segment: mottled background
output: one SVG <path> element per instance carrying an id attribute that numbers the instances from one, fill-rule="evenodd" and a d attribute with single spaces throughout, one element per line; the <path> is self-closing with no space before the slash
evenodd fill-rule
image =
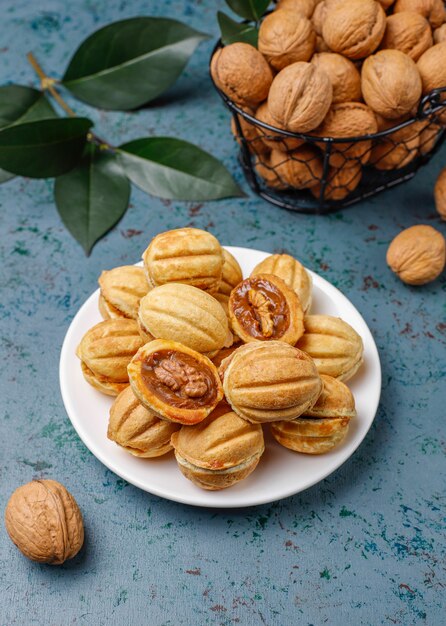
<path id="1" fill-rule="evenodd" d="M 432 189 L 436 176 L 446 160 L 445 148 L 412 182 L 330 217 L 306 217 L 279 210 L 252 196 L 199 205 L 156 200 L 133 188 L 129 213 L 87 258 L 63 228 L 52 200 L 52 182 L 17 179 L 0 188 L 0 314 L 1 370 L 0 501 L 2 510 L 12 490 L 35 477 L 51 477 L 64 483 L 76 497 L 85 517 L 86 543 L 80 555 L 60 568 L 29 563 L 8 540 L 5 530 L 0 528 L 0 625 L 137 624 L 169 625 L 216 624 L 313 625 L 444 624 L 445 606 L 445 346 L 446 340 L 445 277 L 421 289 L 404 286 L 386 269 L 385 254 L 388 243 L 400 229 L 422 222 L 444 229 L 434 211 Z M 136 489 L 107 470 L 80 442 L 65 412 L 59 391 L 58 364 L 60 347 L 69 324 L 80 305 L 94 289 L 101 269 L 137 261 L 150 238 L 159 231 L 187 225 L 210 229 L 223 243 L 291 253 L 337 286 L 352 300 L 369 324 L 381 354 L 383 373 L 382 402 L 374 425 L 356 454 L 329 478 L 300 495 L 263 507 L 231 511 L 198 509 L 169 502 Z M 215 10 L 223 7 L 223 1 L 61 0 L 0 0 L 0 83 L 37 84 L 24 54 L 32 49 L 49 74 L 61 76 L 74 49 L 89 33 L 109 22 L 131 16 L 152 14 L 179 17 L 198 29 L 217 35 Z M 222 159 L 247 191 L 236 161 L 234 143 L 228 131 L 229 119 L 206 74 L 212 41 L 201 45 L 184 74 L 160 105 L 133 113 L 99 112 L 68 99 L 78 111 L 94 119 L 98 133 L 116 143 L 151 134 L 172 135 L 192 140 Z"/>

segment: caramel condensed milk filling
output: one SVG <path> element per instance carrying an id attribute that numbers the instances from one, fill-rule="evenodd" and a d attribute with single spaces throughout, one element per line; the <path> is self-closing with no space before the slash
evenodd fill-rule
<path id="1" fill-rule="evenodd" d="M 188 354 L 176 352 L 172 350 L 161 350 L 148 355 L 141 365 L 141 374 L 143 382 L 150 392 L 163 401 L 174 407 L 185 409 L 192 409 L 209 405 L 215 401 L 217 393 L 211 370 Z"/>

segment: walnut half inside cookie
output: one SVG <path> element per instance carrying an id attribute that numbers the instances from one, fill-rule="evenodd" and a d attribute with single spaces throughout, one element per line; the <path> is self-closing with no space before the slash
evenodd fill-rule
<path id="1" fill-rule="evenodd" d="M 165 340 L 154 340 L 142 347 L 132 360 L 128 367 L 129 380 L 134 393 L 142 405 L 162 419 L 188 425 L 199 423 L 214 409 L 223 396 L 223 391 L 216 367 L 207 357 L 177 342 Z"/>
<path id="2" fill-rule="evenodd" d="M 233 330 L 245 342 L 273 340 L 279 340 L 294 345 L 304 332 L 302 308 L 298 297 L 294 291 L 287 286 L 285 282 L 276 276 L 268 274 L 258 274 L 241 282 L 232 290 L 229 302 L 229 314 Z"/>

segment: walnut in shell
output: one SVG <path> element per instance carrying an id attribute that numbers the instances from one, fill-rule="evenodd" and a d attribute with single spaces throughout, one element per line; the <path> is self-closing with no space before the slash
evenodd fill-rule
<path id="1" fill-rule="evenodd" d="M 34 561 L 58 565 L 75 556 L 82 547 L 84 539 L 84 530 L 82 516 L 76 501 L 63 485 L 53 480 L 44 479 L 32 481 L 16 489 L 10 498 L 5 511 L 5 523 L 7 531 L 12 541 L 26 557 Z"/>
<path id="2" fill-rule="evenodd" d="M 421 129 L 419 123 L 415 122 L 404 127 L 379 139 L 375 140 L 370 159 L 370 164 L 381 170 L 391 170 L 401 168 L 408 164 L 417 156 L 420 143 L 420 134 Z M 387 130 L 395 126 L 404 121 L 404 118 L 399 120 L 386 120 L 377 114 L 378 126 L 379 131 Z"/>
<path id="3" fill-rule="evenodd" d="M 314 197 L 320 200 L 322 191 L 323 191 L 322 199 L 335 201 L 343 199 L 356 189 L 360 182 L 362 177 L 362 167 L 360 161 L 350 161 L 342 167 L 334 167 L 329 169 L 326 185 L 324 190 L 322 190 L 322 185 L 318 184 L 310 190 Z"/>
<path id="4" fill-rule="evenodd" d="M 310 62 L 323 70 L 327 75 L 332 83 L 333 91 L 333 95 L 332 104 L 343 102 L 352 102 L 361 100 L 361 79 L 360 74 L 353 63 L 348 59 L 336 53 L 323 52 L 314 55 Z"/>
<path id="5" fill-rule="evenodd" d="M 276 7 L 276 10 L 281 10 L 283 9 L 299 13 L 307 18 L 311 17 L 316 7 L 320 0 L 279 0 Z"/>
<path id="6" fill-rule="evenodd" d="M 431 28 L 428 21 L 420 14 L 412 11 L 405 11 L 388 16 L 386 20 L 386 30 L 380 46 L 383 49 L 397 49 L 406 54 L 415 61 L 433 44 Z"/>
<path id="7" fill-rule="evenodd" d="M 428 20 L 433 29 L 442 25 L 445 20 L 445 8 L 443 0 L 396 0 L 394 7 L 394 14 L 405 11 L 413 11 L 419 13 Z"/>
<path id="8" fill-rule="evenodd" d="M 258 40 L 258 49 L 274 69 L 279 70 L 295 62 L 309 60 L 314 52 L 316 37 L 309 19 L 298 13 L 286 10 L 276 10 L 267 16 L 260 25 Z"/>
<path id="9" fill-rule="evenodd" d="M 254 167 L 256 172 L 268 187 L 279 190 L 286 188 L 286 183 L 280 178 L 271 164 L 270 155 L 256 156 L 254 163 Z"/>
<path id="10" fill-rule="evenodd" d="M 439 135 L 442 130 L 442 126 L 432 120 L 427 120 L 424 122 L 421 121 L 417 123 L 420 125 L 421 129 L 419 141 L 419 151 L 421 155 L 424 155 L 431 151 L 437 142 Z"/>
<path id="11" fill-rule="evenodd" d="M 437 179 L 434 190 L 435 203 L 436 209 L 442 219 L 446 221 L 446 167 L 440 173 Z"/>
<path id="12" fill-rule="evenodd" d="M 332 105 L 322 124 L 313 132 L 322 137 L 346 138 L 373 134 L 377 132 L 378 128 L 375 115 L 371 109 L 363 103 L 355 102 L 345 102 Z M 351 164 L 353 159 L 357 159 L 363 164 L 370 159 L 371 140 L 365 140 L 359 142 L 351 143 L 333 142 L 329 160 L 330 165 L 340 167 Z M 319 144 L 320 148 L 325 149 L 325 145 Z"/>
<path id="13" fill-rule="evenodd" d="M 318 184 L 322 178 L 323 170 L 322 160 L 320 154 L 316 149 L 309 145 L 305 145 L 292 152 L 286 153 L 279 150 L 273 150 L 271 153 L 271 166 L 275 172 L 287 187 L 298 189 L 311 188 Z"/>
<path id="14" fill-rule="evenodd" d="M 416 225 L 402 231 L 393 239 L 388 249 L 386 259 L 391 270 L 404 282 L 411 285 L 421 285 L 435 280 L 442 272 L 445 266 L 446 256 L 446 243 L 444 237 L 439 231 L 428 225 Z"/>
<path id="15" fill-rule="evenodd" d="M 283 127 L 291 131 L 304 133 L 314 129 L 321 123 L 327 113 L 332 101 L 332 85 L 326 73 L 311 63 L 298 62 L 288 66 L 279 72 L 272 82 L 268 97 L 268 109 L 273 119 Z"/>
<path id="16" fill-rule="evenodd" d="M 446 23 L 434 30 L 433 37 L 434 44 L 443 43 L 441 42 L 446 42 Z"/>
<path id="17" fill-rule="evenodd" d="M 271 69 L 261 53 L 251 45 L 241 42 L 237 42 L 216 50 L 211 62 L 211 72 L 214 82 L 220 90 L 237 103 L 254 108 L 259 103 L 266 99 L 273 77 Z"/>
<path id="18" fill-rule="evenodd" d="M 257 132 L 263 143 L 269 150 L 278 149 L 284 151 L 291 151 L 296 149 L 304 143 L 304 140 L 288 136 L 257 126 L 256 128 Z M 269 112 L 267 102 L 263 102 L 259 107 L 256 112 L 255 116 L 259 121 L 279 129 L 279 130 L 283 130 L 276 120 L 273 119 Z"/>
<path id="19" fill-rule="evenodd" d="M 362 69 L 361 80 L 364 99 L 371 109 L 386 119 L 397 119 L 411 112 L 420 100 L 422 90 L 421 79 L 417 66 L 411 58 L 399 50 L 381 50 L 365 60 Z"/>
<path id="20" fill-rule="evenodd" d="M 241 129 L 241 133 L 239 130 L 235 120 L 234 113 L 231 119 L 231 131 L 239 145 L 242 146 L 244 139 L 249 150 L 252 154 L 263 154 L 269 152 L 268 146 L 263 142 L 261 137 L 259 137 L 257 126 L 240 115 L 236 115 Z M 254 115 L 250 109 L 246 111 L 251 115 Z"/>
<path id="21" fill-rule="evenodd" d="M 379 45 L 384 34 L 386 21 L 386 15 L 381 5 L 373 0 L 350 0 L 342 2 L 337 2 L 333 5 L 328 5 L 322 29 L 323 37 L 330 49 L 352 59 L 361 59 L 373 53 Z"/>
<path id="22" fill-rule="evenodd" d="M 446 86 L 446 41 L 435 45 L 426 51 L 418 60 L 417 65 L 421 77 L 423 94 L 427 94 L 434 89 Z"/>

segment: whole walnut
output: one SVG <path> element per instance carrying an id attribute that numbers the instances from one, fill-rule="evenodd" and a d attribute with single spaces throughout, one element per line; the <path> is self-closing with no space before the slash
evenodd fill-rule
<path id="1" fill-rule="evenodd" d="M 259 103 L 266 99 L 273 77 L 271 69 L 261 53 L 254 47 L 245 43 L 237 42 L 216 50 L 211 62 L 211 73 L 216 86 L 236 103 L 253 108 Z"/>
<path id="2" fill-rule="evenodd" d="M 376 140 L 375 139 L 370 158 L 370 164 L 381 170 L 392 170 L 402 168 L 412 161 L 418 155 L 420 140 L 421 128 L 418 122 L 414 122 L 396 131 Z M 378 128 L 379 131 L 387 130 L 407 120 L 405 118 L 396 120 L 386 120 L 377 114 Z"/>
<path id="3" fill-rule="evenodd" d="M 442 219 L 446 221 L 446 167 L 440 173 L 435 184 L 434 193 L 436 209 Z"/>
<path id="4" fill-rule="evenodd" d="M 309 61 L 315 49 L 316 35 L 309 20 L 301 14 L 285 10 L 276 10 L 268 15 L 260 25 L 258 40 L 258 49 L 274 69 L 280 70 L 294 62 L 303 61 Z"/>
<path id="5" fill-rule="evenodd" d="M 388 16 L 386 22 L 386 30 L 380 46 L 383 49 L 397 49 L 406 54 L 416 62 L 423 52 L 432 46 L 433 42 L 431 29 L 428 21 L 421 14 L 411 11 L 405 11 Z"/>
<path id="6" fill-rule="evenodd" d="M 288 137 L 279 133 L 257 126 L 256 130 L 260 139 L 268 150 L 278 149 L 284 151 L 289 151 L 294 150 L 301 146 L 304 142 L 304 140 L 298 138 Z M 281 130 L 284 130 L 270 115 L 267 102 L 263 102 L 258 108 L 255 114 L 256 119 L 271 126 L 275 127 Z"/>
<path id="7" fill-rule="evenodd" d="M 361 59 L 371 54 L 379 45 L 384 34 L 386 22 L 386 15 L 380 4 L 374 0 L 346 0 L 328 6 L 322 29 L 323 37 L 330 49 L 352 59 Z"/>
<path id="8" fill-rule="evenodd" d="M 367 135 L 371 135 L 377 132 L 378 128 L 375 115 L 371 109 L 363 103 L 355 102 L 345 102 L 332 105 L 322 124 L 313 133 L 323 137 L 346 138 Z M 371 140 L 364 140 L 362 141 L 353 143 L 343 142 L 333 142 L 329 160 L 330 165 L 341 167 L 351 159 L 356 159 L 364 164 L 368 161 L 370 156 Z"/>
<path id="9" fill-rule="evenodd" d="M 53 480 L 44 479 L 32 481 L 16 489 L 9 499 L 5 512 L 5 521 L 7 532 L 14 543 L 25 556 L 34 561 L 58 565 L 75 556 L 82 547 L 84 539 L 84 531 L 82 515 L 74 498 L 63 485 Z"/>
<path id="10" fill-rule="evenodd" d="M 422 81 L 422 91 L 425 95 L 435 88 L 446 87 L 446 42 L 436 44 L 425 52 L 418 60 L 417 65 Z M 444 125 L 446 122 L 446 108 L 438 113 L 439 118 Z M 444 93 L 441 97 L 442 101 L 446 100 L 446 96 Z"/>
<path id="11" fill-rule="evenodd" d="M 254 163 L 254 167 L 256 172 L 268 187 L 275 189 L 282 190 L 286 188 L 286 183 L 278 175 L 274 168 L 272 167 L 271 162 L 270 155 L 258 155 L 255 159 Z"/>
<path id="12" fill-rule="evenodd" d="M 423 94 L 427 94 L 433 89 L 441 87 L 446 87 L 446 41 L 435 45 L 426 51 L 419 59 L 417 63 L 418 68 L 422 81 Z"/>
<path id="13" fill-rule="evenodd" d="M 436 144 L 442 130 L 442 126 L 434 121 L 429 119 L 428 120 L 419 122 L 421 129 L 420 133 L 419 148 L 420 155 L 424 155 L 431 151 Z"/>
<path id="14" fill-rule="evenodd" d="M 435 44 L 446 42 L 446 23 L 434 30 L 433 36 L 433 40 Z"/>
<path id="15" fill-rule="evenodd" d="M 280 10 L 284 9 L 293 11 L 298 12 L 306 17 L 310 18 L 312 15 L 317 5 L 321 0 L 279 0 L 276 7 L 276 10 Z"/>
<path id="16" fill-rule="evenodd" d="M 325 71 L 332 84 L 333 90 L 333 95 L 332 104 L 343 102 L 352 102 L 361 100 L 361 78 L 360 74 L 353 63 L 348 59 L 336 53 L 323 52 L 314 55 L 310 62 Z"/>
<path id="17" fill-rule="evenodd" d="M 418 102 L 421 96 L 422 87 L 420 74 L 415 63 L 409 56 L 398 50 L 382 50 L 366 59 L 362 68 L 361 81 L 364 100 L 372 110 L 388 119 L 397 119 L 409 113 Z"/>
<path id="18" fill-rule="evenodd" d="M 317 4 L 313 13 L 311 20 L 313 28 L 317 35 L 322 36 L 322 30 L 323 24 L 325 20 L 327 9 L 327 3 L 325 0 Z"/>
<path id="19" fill-rule="evenodd" d="M 271 165 L 274 170 L 282 181 L 288 186 L 297 189 L 311 188 L 319 183 L 322 177 L 323 171 L 322 159 L 316 149 L 309 145 L 305 145 L 290 153 L 285 153 L 278 150 L 273 150 L 271 154 Z"/>
<path id="20" fill-rule="evenodd" d="M 325 188 L 322 199 L 335 201 L 345 199 L 359 184 L 362 177 L 362 167 L 359 161 L 352 161 L 342 167 L 333 167 L 329 169 Z M 310 189 L 311 193 L 318 199 L 320 199 L 322 190 L 322 185 L 318 184 Z"/>
<path id="21" fill-rule="evenodd" d="M 386 259 L 390 268 L 403 282 L 413 285 L 421 285 L 435 280 L 442 272 L 445 266 L 446 258 L 446 243 L 442 234 L 429 225 L 416 225 L 402 231 L 392 241 L 388 249 Z"/>
<path id="22" fill-rule="evenodd" d="M 445 20 L 445 8 L 443 0 L 396 0 L 394 7 L 394 14 L 404 11 L 414 11 L 420 14 L 428 20 L 433 29 L 442 25 Z"/>
<path id="23" fill-rule="evenodd" d="M 254 124 L 240 115 L 236 115 L 240 126 L 242 135 L 240 133 L 236 123 L 234 114 L 231 119 L 231 131 L 239 145 L 242 146 L 242 137 L 246 140 L 249 151 L 254 154 L 264 153 L 269 151 L 268 147 L 266 146 L 258 135 L 257 128 Z M 246 112 L 253 116 L 254 116 L 254 112 L 248 108 Z"/>
<path id="24" fill-rule="evenodd" d="M 289 131 L 304 133 L 318 127 L 327 113 L 332 101 L 332 85 L 326 73 L 311 63 L 297 62 L 286 67 L 277 74 L 272 83 L 268 97 L 268 110 L 274 120 Z"/>

